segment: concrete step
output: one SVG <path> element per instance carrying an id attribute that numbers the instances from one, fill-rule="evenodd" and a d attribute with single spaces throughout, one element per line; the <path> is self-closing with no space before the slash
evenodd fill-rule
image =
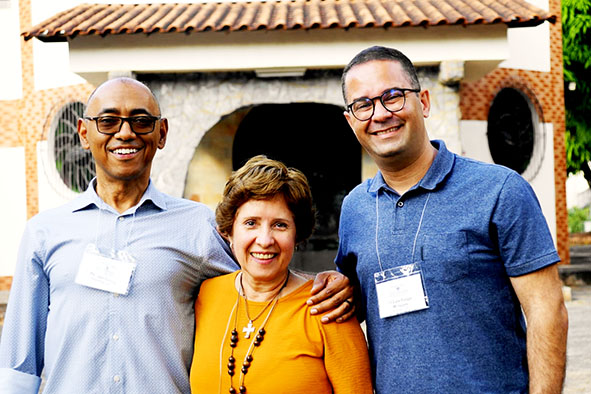
<path id="1" fill-rule="evenodd" d="M 570 256 L 570 264 L 566 265 L 559 265 L 558 267 L 560 276 L 562 280 L 567 286 L 576 285 L 587 285 L 591 284 L 591 245 L 574 245 L 569 248 Z"/>
<path id="2" fill-rule="evenodd" d="M 579 285 L 591 285 L 591 262 L 585 263 L 575 263 L 571 262 L 571 264 L 565 265 L 558 265 L 558 269 L 560 277 L 564 284 L 568 286 Z"/>

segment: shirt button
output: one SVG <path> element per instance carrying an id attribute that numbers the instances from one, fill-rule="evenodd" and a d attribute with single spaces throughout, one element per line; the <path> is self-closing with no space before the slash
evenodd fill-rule
<path id="1" fill-rule="evenodd" d="M 399 201 L 398 203 L 397 201 L 397 205 L 398 207 L 402 207 L 404 206 L 404 202 L 403 201 Z"/>
<path id="2" fill-rule="evenodd" d="M 119 375 L 115 375 L 113 378 L 114 382 L 118 383 L 118 381 L 119 383 L 121 379 Z"/>
<path id="3" fill-rule="evenodd" d="M 115 297 L 118 297 L 120 295 L 117 293 L 113 293 L 114 298 Z"/>
<path id="4" fill-rule="evenodd" d="M 119 221 L 123 221 L 125 218 L 122 216 L 118 218 Z"/>
<path id="5" fill-rule="evenodd" d="M 113 340 L 117 341 L 119 338 L 120 337 L 116 334 L 115 333 L 112 337 Z"/>

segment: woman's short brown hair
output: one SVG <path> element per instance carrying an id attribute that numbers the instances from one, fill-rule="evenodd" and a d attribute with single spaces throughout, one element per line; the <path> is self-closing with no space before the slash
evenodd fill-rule
<path id="1" fill-rule="evenodd" d="M 296 229 L 296 244 L 306 240 L 312 233 L 315 223 L 315 211 L 313 204 L 311 192 L 307 179 L 303 173 L 296 169 L 287 167 L 281 162 L 270 159 L 263 155 L 259 155 L 248 160 L 246 164 L 231 175 L 225 186 L 222 200 L 216 208 L 216 221 L 220 232 L 225 235 L 231 235 L 234 221 L 237 211 L 241 205 L 252 199 L 259 200 L 271 199 L 278 195 L 282 195 L 285 199 L 287 205 L 294 217 Z"/>

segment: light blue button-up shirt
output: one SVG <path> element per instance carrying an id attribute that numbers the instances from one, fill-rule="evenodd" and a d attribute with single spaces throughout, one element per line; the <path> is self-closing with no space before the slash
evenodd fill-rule
<path id="1" fill-rule="evenodd" d="M 230 256 L 230 251 L 216 231 L 212 212 L 202 204 L 165 195 L 150 184 L 140 202 L 121 215 L 101 200 L 92 187 L 73 201 L 61 207 L 41 213 L 28 222 L 21 244 L 0 344 L 0 393 L 36 393 L 41 381 L 40 376 L 43 369 L 46 380 L 44 393 L 98 393 L 190 393 L 188 376 L 193 350 L 194 328 L 194 300 L 201 282 L 205 279 L 235 270 L 239 267 Z M 103 255 L 109 255 L 113 251 L 126 250 L 137 262 L 127 295 L 119 295 L 76 284 L 75 279 L 85 248 L 95 243 Z"/>

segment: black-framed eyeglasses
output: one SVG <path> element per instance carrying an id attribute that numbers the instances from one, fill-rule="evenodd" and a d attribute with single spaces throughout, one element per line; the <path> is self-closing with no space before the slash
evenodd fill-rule
<path id="1" fill-rule="evenodd" d="M 108 116 L 98 116 L 96 117 L 83 117 L 87 120 L 95 121 L 97 129 L 100 133 L 107 135 L 115 135 L 120 131 L 124 122 L 128 122 L 133 132 L 139 135 L 148 134 L 154 131 L 156 121 L 160 120 L 161 116 L 136 116 L 130 117 Z"/>
<path id="2" fill-rule="evenodd" d="M 418 93 L 421 89 L 397 88 L 392 88 L 385 91 L 379 96 L 372 98 L 364 97 L 357 99 L 347 106 L 347 110 L 357 119 L 361 121 L 367 121 L 373 116 L 375 109 L 375 100 L 378 98 L 385 109 L 392 113 L 400 111 L 404 108 L 406 99 L 405 92 L 411 92 Z"/>

